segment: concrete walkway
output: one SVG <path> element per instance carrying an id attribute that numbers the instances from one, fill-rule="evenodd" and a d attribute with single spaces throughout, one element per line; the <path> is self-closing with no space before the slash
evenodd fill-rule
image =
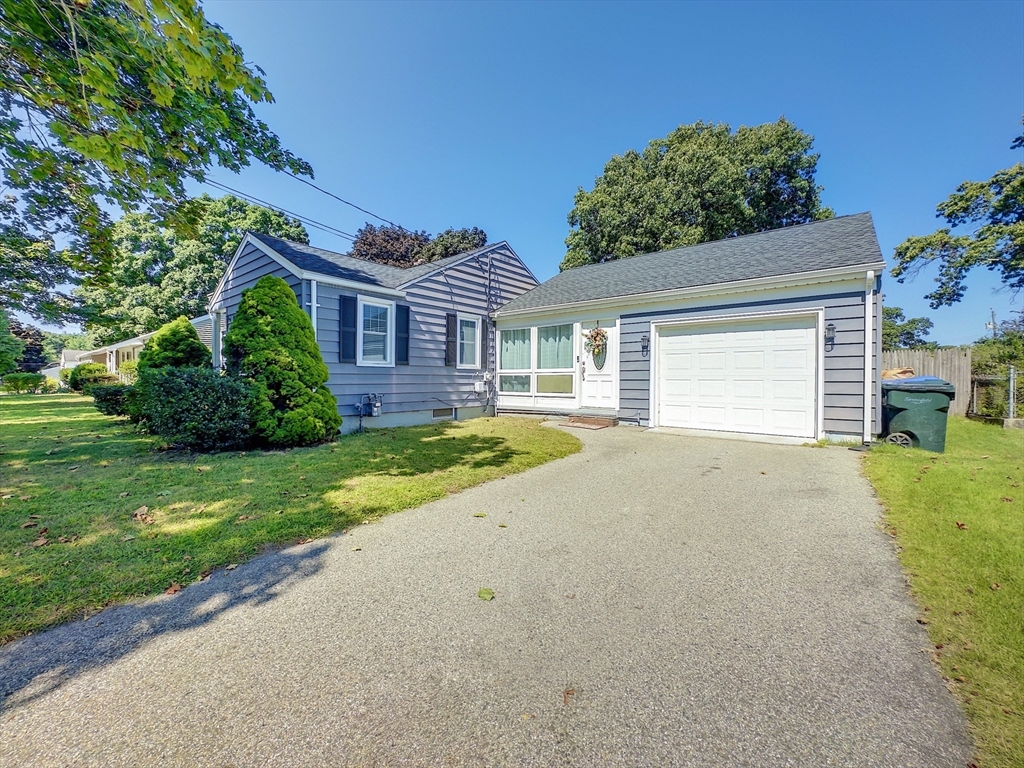
<path id="1" fill-rule="evenodd" d="M 964 719 L 923 650 L 928 646 L 888 537 L 877 528 L 879 508 L 858 470 L 858 455 L 841 448 L 820 449 L 681 437 L 623 428 L 576 432 L 586 445 L 582 453 L 328 539 L 267 556 L 171 596 L 121 608 L 0 648 L 0 765 L 432 766 L 965 766 L 971 754 Z M 481 586 L 496 590 L 493 602 L 477 599 Z"/>

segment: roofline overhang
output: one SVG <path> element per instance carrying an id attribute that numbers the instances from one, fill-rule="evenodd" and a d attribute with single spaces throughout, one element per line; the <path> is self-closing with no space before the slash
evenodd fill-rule
<path id="1" fill-rule="evenodd" d="M 734 293 L 773 288 L 808 285 L 845 279 L 862 279 L 869 270 L 879 274 L 885 269 L 884 261 L 859 265 L 849 266 L 714 284 L 641 293 L 620 295 L 612 297 L 507 311 L 497 310 L 489 315 L 495 319 L 538 315 L 582 309 L 599 309 L 636 304 L 656 303 L 677 298 L 685 298 Z"/>
<path id="2" fill-rule="evenodd" d="M 319 284 L 323 284 L 353 290 L 365 292 L 371 292 L 398 298 L 404 298 L 407 294 L 403 291 L 385 287 L 372 283 L 344 279 L 308 270 L 301 270 L 300 279 L 315 281 Z"/>
<path id="3" fill-rule="evenodd" d="M 491 251 L 504 247 L 523 265 L 535 283 L 540 284 L 533 272 L 505 239 L 501 241 L 469 251 L 449 263 L 400 284 L 399 288 L 403 289 L 411 285 L 454 267 L 469 259 L 480 257 Z"/>

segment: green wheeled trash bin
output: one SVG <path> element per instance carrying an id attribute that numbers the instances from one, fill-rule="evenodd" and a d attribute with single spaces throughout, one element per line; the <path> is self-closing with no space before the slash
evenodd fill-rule
<path id="1" fill-rule="evenodd" d="M 953 384 L 936 377 L 920 376 L 915 378 L 882 380 L 883 402 L 883 430 L 886 442 L 907 447 L 915 447 L 937 452 L 944 452 L 949 402 L 955 398 L 955 388 Z"/>

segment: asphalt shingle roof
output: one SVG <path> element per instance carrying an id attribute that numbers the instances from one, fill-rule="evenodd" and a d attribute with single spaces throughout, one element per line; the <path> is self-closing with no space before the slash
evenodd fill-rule
<path id="1" fill-rule="evenodd" d="M 407 268 L 385 265 L 263 234 L 251 233 L 253 237 L 301 269 L 347 280 L 393 289 L 450 264 L 457 262 L 475 253 L 486 251 L 495 246 L 491 245 L 435 261 Z"/>
<path id="2" fill-rule="evenodd" d="M 883 261 L 870 213 L 861 213 L 649 254 L 566 270 L 503 306 L 497 314 L 559 306 L 579 302 L 632 296 L 661 291 L 713 285 L 835 268 L 877 264 Z"/>

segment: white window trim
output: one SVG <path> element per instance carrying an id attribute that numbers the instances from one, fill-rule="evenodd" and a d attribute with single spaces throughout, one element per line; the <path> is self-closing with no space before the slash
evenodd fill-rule
<path id="1" fill-rule="evenodd" d="M 550 373 L 571 373 L 577 369 L 576 360 L 578 353 L 577 349 L 578 323 L 567 322 L 550 323 L 534 326 L 533 336 L 536 340 L 535 350 L 532 362 L 534 372 L 543 374 Z M 571 347 L 570 364 L 567 368 L 540 368 L 540 328 L 562 327 L 562 326 L 571 326 L 570 337 Z"/>
<path id="2" fill-rule="evenodd" d="M 495 334 L 496 366 L 497 370 L 509 374 L 530 374 L 534 369 L 534 358 L 536 346 L 536 326 L 525 325 L 516 327 L 496 329 Z M 528 368 L 516 369 L 508 369 L 502 367 L 501 358 L 501 333 L 507 331 L 520 331 L 525 330 L 530 331 L 530 359 Z"/>
<path id="3" fill-rule="evenodd" d="M 357 298 L 357 337 L 356 342 L 357 366 L 376 367 L 395 367 L 395 339 L 396 305 L 393 301 L 365 298 L 360 294 Z M 363 359 L 363 346 L 364 320 L 363 309 L 364 305 L 376 306 L 388 309 L 388 324 L 387 337 L 385 341 L 385 352 L 387 359 L 383 361 L 372 361 Z"/>
<path id="4" fill-rule="evenodd" d="M 457 369 L 464 370 L 479 370 L 481 367 L 481 351 L 482 325 L 480 316 L 460 313 L 457 313 L 456 342 L 456 357 Z M 475 333 L 475 362 L 472 364 L 462 364 L 461 359 L 461 325 L 463 321 L 474 323 Z"/>

